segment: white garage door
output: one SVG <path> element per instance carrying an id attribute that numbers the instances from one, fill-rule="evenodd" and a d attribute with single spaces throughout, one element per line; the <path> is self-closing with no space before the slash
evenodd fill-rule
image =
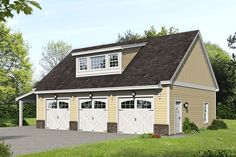
<path id="1" fill-rule="evenodd" d="M 119 132 L 126 133 L 131 133 L 131 134 L 135 133 L 139 134 L 144 133 L 152 133 L 153 131 L 154 119 L 153 102 L 153 98 L 148 98 L 143 97 L 145 98 L 134 98 L 136 99 L 130 98 L 120 98 L 119 101 L 119 113 L 118 128 Z"/>
<path id="2" fill-rule="evenodd" d="M 79 129 L 85 131 L 92 131 L 103 132 L 107 131 L 107 99 L 100 98 L 98 99 L 80 99 L 79 102 Z"/>
<path id="3" fill-rule="evenodd" d="M 54 129 L 67 130 L 69 129 L 69 99 L 53 100 L 53 99 L 51 100 L 46 100 L 47 107 L 46 116 L 46 127 L 50 129 Z"/>

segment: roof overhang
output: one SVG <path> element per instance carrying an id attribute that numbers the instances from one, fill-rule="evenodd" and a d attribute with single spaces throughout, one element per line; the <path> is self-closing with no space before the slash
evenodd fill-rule
<path id="1" fill-rule="evenodd" d="M 77 89 L 70 89 L 54 90 L 46 90 L 38 91 L 34 91 L 35 94 L 44 94 L 65 93 L 73 93 L 90 92 L 99 92 L 112 91 L 116 91 L 133 90 L 139 90 L 156 89 L 162 89 L 162 86 L 160 85 L 146 85 L 142 86 L 131 86 L 115 87 L 111 87 L 97 88 L 93 88 Z"/>
<path id="2" fill-rule="evenodd" d="M 131 48 L 141 47 L 146 45 L 147 43 L 148 42 L 143 42 L 141 43 L 129 44 L 117 46 L 108 47 L 104 48 L 95 49 L 83 51 L 73 52 L 70 54 L 73 56 L 83 55 L 96 53 L 103 52 L 111 51 L 120 50 Z"/>
<path id="3" fill-rule="evenodd" d="M 35 89 L 31 90 L 33 91 L 27 93 L 15 98 L 15 101 L 19 101 L 22 100 L 26 102 L 34 102 L 35 100 L 35 92 L 34 94 Z"/>

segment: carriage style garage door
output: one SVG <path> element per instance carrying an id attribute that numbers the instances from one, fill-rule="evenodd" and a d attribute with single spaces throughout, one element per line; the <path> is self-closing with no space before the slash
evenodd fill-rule
<path id="1" fill-rule="evenodd" d="M 105 98 L 101 98 L 97 99 L 79 99 L 79 129 L 85 131 L 91 131 L 102 132 L 106 132 L 107 130 L 107 99 Z"/>
<path id="2" fill-rule="evenodd" d="M 119 107 L 118 128 L 119 132 L 126 133 L 131 133 L 131 134 L 135 133 L 139 134 L 144 133 L 152 133 L 153 131 L 154 119 L 153 102 L 153 98 L 151 97 L 145 97 L 141 98 L 134 98 L 136 99 L 130 98 L 119 98 Z"/>
<path id="3" fill-rule="evenodd" d="M 54 129 L 67 130 L 69 129 L 69 99 L 64 99 L 56 100 L 50 99 L 52 100 L 46 100 L 47 107 L 46 112 L 46 128 L 50 129 Z"/>

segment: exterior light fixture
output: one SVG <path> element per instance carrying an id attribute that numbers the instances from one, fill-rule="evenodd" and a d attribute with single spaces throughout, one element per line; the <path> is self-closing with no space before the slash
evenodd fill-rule
<path id="1" fill-rule="evenodd" d="M 133 90 L 132 93 L 131 93 L 133 98 L 135 98 L 136 94 L 135 90 L 134 92 Z"/>
<path id="2" fill-rule="evenodd" d="M 54 95 L 54 99 L 57 100 L 58 97 L 55 93 Z"/>
<path id="3" fill-rule="evenodd" d="M 89 93 L 89 98 L 92 99 L 93 95 L 92 93 Z"/>
<path id="4" fill-rule="evenodd" d="M 189 104 L 187 103 L 189 102 L 185 102 L 183 105 L 184 108 L 187 109 L 188 109 Z"/>

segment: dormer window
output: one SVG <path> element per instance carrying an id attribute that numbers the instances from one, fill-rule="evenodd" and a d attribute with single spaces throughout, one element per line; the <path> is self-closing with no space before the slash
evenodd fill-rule
<path id="1" fill-rule="evenodd" d="M 105 55 L 101 55 L 103 56 L 90 57 L 91 61 L 91 69 L 102 69 L 106 67 L 106 64 Z"/>
<path id="2" fill-rule="evenodd" d="M 79 67 L 80 69 L 78 70 L 87 70 L 87 58 L 79 58 Z"/>
<path id="3" fill-rule="evenodd" d="M 118 54 L 110 54 L 109 57 L 109 65 L 111 68 L 114 67 L 118 67 L 119 63 L 118 56 Z"/>
<path id="4" fill-rule="evenodd" d="M 76 77 L 80 77 L 93 76 L 102 75 L 119 74 L 122 72 L 121 65 L 121 52 L 117 52 L 113 53 L 109 53 L 98 55 L 94 55 L 79 57 L 76 58 Z"/>

